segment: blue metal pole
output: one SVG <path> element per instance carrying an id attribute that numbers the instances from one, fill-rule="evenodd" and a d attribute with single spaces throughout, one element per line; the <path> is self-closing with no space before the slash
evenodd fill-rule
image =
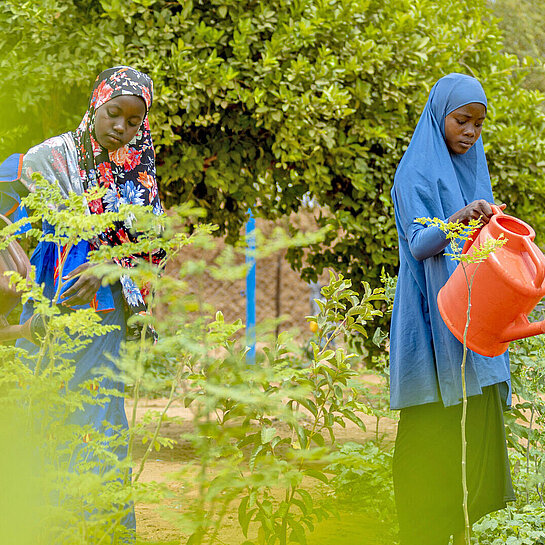
<path id="1" fill-rule="evenodd" d="M 247 356 L 247 363 L 255 364 L 256 322 L 256 267 L 255 252 L 256 248 L 255 231 L 255 219 L 250 208 L 248 211 L 249 218 L 246 224 L 246 263 L 247 267 L 246 284 L 246 340 L 248 349 Z"/>

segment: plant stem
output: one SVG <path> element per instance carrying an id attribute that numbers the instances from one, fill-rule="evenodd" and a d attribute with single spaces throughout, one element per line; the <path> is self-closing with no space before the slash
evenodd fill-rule
<path id="1" fill-rule="evenodd" d="M 467 411 L 466 363 L 467 359 L 467 335 L 470 322 L 471 302 L 471 296 L 472 286 L 478 266 L 475 269 L 470 281 L 467 277 L 466 265 L 462 262 L 463 271 L 465 276 L 468 289 L 468 304 L 466 320 L 463 337 L 463 355 L 461 367 L 462 395 L 461 439 L 462 447 L 461 460 L 462 476 L 463 508 L 465 528 L 465 541 L 466 545 L 470 545 L 470 528 L 468 508 L 467 468 L 467 442 L 466 433 Z"/>
<path id="2" fill-rule="evenodd" d="M 285 514 L 282 519 L 282 528 L 280 536 L 279 535 L 280 544 L 283 545 L 287 544 L 288 518 L 290 506 L 292 502 L 297 486 L 290 486 L 285 492 L 285 500 L 288 507 Z"/>
<path id="3" fill-rule="evenodd" d="M 145 322 L 140 333 L 140 348 L 136 365 L 137 378 L 135 382 L 133 405 L 129 430 L 129 436 L 127 458 L 132 465 L 132 458 L 135 432 L 137 409 L 140 398 L 140 388 L 142 383 L 143 371 L 143 356 L 146 351 L 146 334 L 148 326 Z M 153 307 L 154 298 L 154 294 L 152 290 L 149 297 L 149 301 L 147 304 L 147 312 L 150 312 Z M 131 477 L 130 467 L 127 467 L 125 478 L 125 485 L 130 485 Z M 139 475 L 143 469 L 142 463 L 139 470 Z M 159 430 L 156 430 L 156 434 L 158 434 Z"/>
<path id="4" fill-rule="evenodd" d="M 157 439 L 163 423 L 164 418 L 174 399 L 174 395 L 176 391 L 176 388 L 181 378 L 182 372 L 186 362 L 181 362 L 180 364 L 174 380 L 172 384 L 168 400 L 164 408 L 161 413 L 155 429 L 154 434 L 142 459 L 138 471 L 133 478 L 133 482 L 136 483 L 139 479 L 144 469 L 146 463 Z"/>
<path id="5" fill-rule="evenodd" d="M 139 399 L 139 395 L 141 380 L 140 376 L 135 382 L 134 393 L 133 405 L 129 430 L 129 438 L 128 445 L 127 458 L 132 464 L 132 457 L 135 431 L 137 408 Z M 127 468 L 124 481 L 124 485 L 128 485 L 130 481 L 130 468 Z"/>
<path id="6" fill-rule="evenodd" d="M 545 506 L 545 501 L 543 495 L 543 487 L 542 485 L 540 490 L 540 484 L 536 484 L 536 491 L 539 497 L 541 504 Z"/>
<path id="7" fill-rule="evenodd" d="M 320 406 L 317 406 L 317 413 L 309 435 L 308 435 L 306 444 L 304 448 L 307 449 L 310 447 L 311 439 L 315 434 L 322 415 L 325 415 L 325 406 L 328 400 L 331 390 L 330 388 L 325 396 Z M 320 356 L 326 351 L 328 345 L 333 339 L 337 337 L 341 329 L 346 322 L 346 318 L 339 324 L 338 324 L 334 331 L 327 340 L 324 346 L 317 355 L 318 360 L 312 359 L 311 363 L 313 375 L 316 370 L 316 362 L 319 361 Z M 314 383 L 315 389 L 313 393 L 317 400 L 319 397 L 319 389 L 315 380 Z M 300 463 L 300 467 L 302 467 L 302 460 Z"/>
<path id="8" fill-rule="evenodd" d="M 63 254 L 62 247 L 58 243 L 56 247 L 58 258 L 59 263 L 57 272 L 58 276 L 58 284 L 56 292 L 53 298 L 54 304 L 58 305 L 62 289 L 64 285 L 63 279 L 64 273 L 64 266 L 67 258 L 74 244 L 71 238 L 64 248 L 66 250 Z M 48 329 L 46 326 L 46 336 L 42 342 L 35 366 L 34 374 L 37 375 L 41 370 L 43 360 L 47 351 L 47 347 L 52 345 L 52 340 Z"/>
<path id="9" fill-rule="evenodd" d="M 461 424 L 462 446 L 462 479 L 463 501 L 463 507 L 465 527 L 465 541 L 466 545 L 469 545 L 470 541 L 470 528 L 468 510 L 468 499 L 467 476 L 467 449 L 466 430 L 467 408 L 467 394 L 465 378 L 465 371 L 467 352 L 467 347 L 465 343 L 465 332 L 464 335 L 464 347 L 462 364 L 461 368 L 463 399 Z"/>
<path id="10" fill-rule="evenodd" d="M 530 463 L 530 452 L 532 431 L 533 421 L 535 409 L 535 406 L 532 402 L 531 412 L 531 416 L 529 424 L 528 435 L 527 439 L 526 460 L 526 468 L 527 472 L 526 479 L 526 503 L 530 502 L 529 501 L 529 484 L 528 479 Z"/>

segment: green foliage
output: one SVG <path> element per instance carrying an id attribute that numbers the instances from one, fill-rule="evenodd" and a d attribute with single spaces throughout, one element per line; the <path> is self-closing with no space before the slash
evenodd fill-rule
<path id="1" fill-rule="evenodd" d="M 330 475 L 335 473 L 335 468 L 323 469 L 340 447 L 336 442 L 335 431 L 350 421 L 364 429 L 359 413 L 371 411 L 363 403 L 357 383 L 358 373 L 349 365 L 354 356 L 341 347 L 333 348 L 333 341 L 341 339 L 355 330 L 365 333 L 373 317 L 379 313 L 371 303 L 382 297 L 382 292 L 365 286 L 363 298 L 353 291 L 350 280 L 332 275 L 329 285 L 323 288 L 319 315 L 308 318 L 320 326 L 318 338 L 312 342 L 310 364 L 303 364 L 301 351 L 287 333 L 281 333 L 273 346 L 265 348 L 256 365 L 247 365 L 245 350 L 231 339 L 239 324 L 226 324 L 219 312 L 213 321 L 177 327 L 175 342 L 177 358 L 183 369 L 176 399 L 193 410 L 193 431 L 184 437 L 194 446 L 197 461 L 186 465 L 177 476 L 185 485 L 179 489 L 179 502 L 187 507 L 177 518 L 177 523 L 190 536 L 188 544 L 214 543 L 230 505 L 236 504 L 239 524 L 248 544 L 307 543 L 307 534 L 313 530 L 316 522 L 332 513 L 332 505 L 309 490 L 310 483 L 333 490 Z"/>
<path id="2" fill-rule="evenodd" d="M 527 74 L 522 82 L 527 88 L 545 91 L 545 68 L 543 64 L 545 53 L 545 2 L 541 0 L 489 0 L 489 4 L 493 13 L 498 19 L 498 25 L 503 34 L 504 51 L 516 55 L 527 68 Z"/>
<path id="3" fill-rule="evenodd" d="M 545 386 L 545 367 L 543 358 L 545 348 L 541 337 L 533 337 L 516 341 L 510 348 L 510 354 L 513 390 L 515 394 L 512 411 L 506 417 L 509 444 L 520 454 L 515 472 L 522 489 L 520 499 L 522 506 L 538 503 L 545 508 L 545 433 L 544 429 L 545 419 L 545 402 L 542 397 L 542 393 Z M 543 307 L 539 307 L 534 313 L 534 319 L 544 319 Z"/>
<path id="4" fill-rule="evenodd" d="M 475 537 L 473 543 L 478 543 L 482 545 L 543 545 L 545 542 L 545 529 L 543 525 L 543 519 L 545 512 L 542 506 L 535 508 L 532 507 L 516 511 L 508 507 L 507 509 L 486 517 L 481 521 L 474 525 L 474 533 Z"/>
<path id="5" fill-rule="evenodd" d="M 477 247 L 473 244 L 471 252 L 463 253 L 463 244 L 474 236 L 483 223 L 479 220 L 471 219 L 467 225 L 459 222 L 450 222 L 435 218 L 417 218 L 415 221 L 422 224 L 439 228 L 445 235 L 451 247 L 452 251 L 445 254 L 447 257 L 464 265 L 471 264 L 479 264 L 485 261 L 489 255 L 504 245 L 506 241 L 502 234 L 496 239 L 488 238 Z"/>
<path id="6" fill-rule="evenodd" d="M 372 370 L 367 370 L 368 376 L 374 374 L 378 379 L 377 385 L 363 386 L 359 380 L 357 384 L 365 407 L 364 410 L 366 414 L 373 416 L 375 420 L 374 433 L 374 442 L 380 446 L 384 438 L 380 431 L 380 423 L 383 418 L 397 419 L 398 414 L 390 409 L 389 388 L 389 367 L 385 365 L 385 362 L 381 362 Z"/>
<path id="7" fill-rule="evenodd" d="M 381 315 L 373 303 L 383 301 L 384 290 L 363 285 L 362 296 L 352 289 L 351 280 L 332 274 L 317 316 L 308 317 L 319 325 L 317 341 L 311 343 L 310 363 L 288 333 L 282 332 L 273 344 L 266 343 L 255 366 L 246 362 L 246 348 L 237 337 L 242 322 L 226 323 L 221 313 L 187 291 L 186 275 L 203 274 L 203 267 L 185 262 L 181 272 L 171 276 L 144 262 L 129 271 L 108 263 L 112 258 L 162 247 L 167 253 L 163 267 L 188 244 L 208 247 L 214 226 L 193 224 L 201 212 L 185 205 L 160 218 L 144 207 L 125 207 L 117 214 L 88 215 L 86 200 L 72 195 L 63 200 L 57 190 L 36 174 L 36 190 L 25 201 L 33 226 L 30 235 L 54 242 L 60 255 L 61 248 L 92 236 L 120 219 L 142 233 L 137 242 L 112 248 L 104 246 L 92 254 L 93 270 L 106 283 L 118 281 L 121 273 L 149 283 L 153 294 L 148 303 L 150 311 L 160 305 L 168 309 L 167 320 L 158 320 L 155 313 L 139 318 L 143 326 L 141 338 L 124 346 L 114 368 L 97 370 L 97 379 L 75 387 L 67 387 L 74 372 L 74 354 L 97 336 L 111 330 L 92 309 L 68 311 L 57 304 L 61 287 L 52 303 L 42 295 L 42 286 L 16 278 L 47 322 L 46 334 L 35 357 L 12 346 L 0 346 L 0 355 L 5 363 L 0 381 L 2 415 L 1 437 L 14 437 L 0 445 L 0 461 L 14 466 L 14 475 L 2 476 L 3 490 L 32 489 L 31 501 L 5 507 L 16 525 L 23 513 L 37 523 L 29 526 L 28 537 L 11 524 L 1 529 L 2 542 L 88 544 L 120 541 L 126 536 L 121 521 L 133 501 L 155 502 L 175 498 L 184 508 L 168 515 L 187 537 L 187 544 L 216 543 L 230 505 L 235 504 L 245 544 L 305 543 L 317 522 L 335 512 L 334 496 L 341 483 L 331 478 L 342 472 L 342 446 L 336 441 L 336 431 L 351 422 L 363 430 L 362 412 L 374 414 L 375 408 L 364 405 L 367 392 L 351 364 L 357 358 L 339 344 L 355 331 L 366 337 L 374 318 Z M 124 392 L 102 386 L 101 376 L 132 385 L 133 407 L 129 430 L 108 429 L 106 433 L 70 422 L 75 412 L 90 405 L 103 404 Z M 177 440 L 191 443 L 195 457 L 170 478 L 171 489 L 157 483 L 141 482 L 146 462 L 154 451 L 172 447 Z M 176 439 L 161 436 L 163 423 L 175 420 L 167 412 L 176 405 L 192 410 L 191 429 Z M 140 397 L 168 390 L 168 400 L 162 412 L 149 412 L 140 423 L 136 419 Z M 270 243 L 270 249 L 315 241 L 319 235 L 291 239 L 276 233 Z M 128 444 L 129 456 L 119 461 L 111 447 Z M 156 344 L 144 332 L 149 323 L 161 336 Z M 144 444 L 144 452 L 138 464 L 133 463 L 136 442 Z M 55 227 L 55 233 L 43 234 L 38 225 L 43 219 Z M 217 275 L 230 266 L 225 256 L 215 266 Z M 2 240 L 5 245 L 16 227 L 5 229 Z"/>
<path id="8" fill-rule="evenodd" d="M 399 0 L 281 0 L 189 0 L 183 3 L 164 0 L 113 1 L 71 0 L 41 0 L 37 2 L 5 1 L 0 8 L 0 21 L 6 30 L 0 41 L 3 114 L 0 118 L 3 154 L 23 150 L 48 136 L 74 128 L 81 117 L 94 75 L 111 64 L 128 63 L 149 72 L 156 82 L 156 102 L 151 111 L 151 124 L 158 153 L 158 170 L 162 193 L 170 204 L 195 200 L 206 212 L 206 219 L 235 241 L 249 206 L 261 216 L 276 218 L 298 210 L 309 194 L 319 206 L 317 225 L 331 227 L 325 240 L 312 244 L 309 253 L 293 247 L 287 255 L 307 279 L 329 267 L 352 279 L 358 292 L 361 278 L 375 284 L 384 265 L 391 274 L 397 264 L 397 240 L 390 191 L 395 169 L 407 145 L 432 84 L 442 75 L 455 70 L 473 74 L 482 81 L 490 101 L 484 139 L 497 197 L 508 203 L 515 215 L 534 218 L 539 232 L 545 193 L 540 174 L 544 161 L 542 95 L 520 88 L 524 74 L 515 57 L 502 54 L 501 35 L 483 0 L 469 0 L 453 3 Z"/>
<path id="9" fill-rule="evenodd" d="M 34 310 L 45 318 L 47 327 L 39 349 L 33 354 L 9 345 L 0 345 L 0 357 L 3 366 L 0 382 L 2 417 L 0 421 L 0 449 L 4 471 L 1 478 L 3 491 L 3 523 L 0 529 L 0 541 L 8 543 L 62 543 L 77 545 L 105 542 L 117 543 L 127 535 L 120 523 L 129 510 L 130 501 L 145 491 L 130 490 L 124 485 L 123 474 L 128 470 L 127 461 L 119 461 L 113 450 L 127 440 L 125 431 L 112 427 L 103 433 L 90 426 L 78 426 L 73 418 L 76 413 L 105 405 L 111 398 L 123 396 L 123 392 L 113 387 L 99 386 L 100 378 L 89 380 L 74 388 L 70 384 L 75 371 L 74 360 L 77 352 L 84 349 L 96 337 L 112 331 L 116 327 L 103 324 L 99 316 L 90 309 L 81 309 L 70 312 L 57 305 L 63 277 L 61 260 L 59 290 L 51 303 L 42 293 L 43 287 L 36 284 L 33 271 L 29 282 L 13 273 L 12 278 L 24 291 L 23 300 L 34 299 Z M 39 222 L 46 219 L 56 226 L 56 233 L 47 235 L 47 240 L 55 244 L 60 255 L 62 247 L 87 237 L 96 228 L 103 229 L 107 216 L 96 220 L 88 215 L 86 202 L 81 198 L 61 199 L 60 195 L 38 176 L 36 191 L 24 201 L 34 226 L 29 235 L 40 236 Z M 11 227 L 2 232 L 2 245 L 14 236 Z M 21 517 L 24 512 L 25 522 L 21 525 Z M 50 202 L 50 207 L 44 207 L 43 202 Z"/>
<path id="10" fill-rule="evenodd" d="M 370 441 L 362 444 L 347 442 L 332 457 L 332 463 L 327 467 L 334 475 L 332 482 L 337 498 L 341 501 L 343 510 L 363 511 L 375 518 L 382 521 L 385 532 L 384 543 L 396 543 L 397 524 L 392 477 L 392 451 L 383 449 L 374 442 Z"/>
<path id="11" fill-rule="evenodd" d="M 510 453 L 510 458 L 514 484 L 517 500 L 514 505 L 509 504 L 507 508 L 487 515 L 473 525 L 473 532 L 472 543 L 477 543 L 483 545 L 545 545 L 545 526 L 544 522 L 545 508 L 543 500 L 534 492 L 528 500 L 527 491 L 528 480 L 535 471 L 531 469 L 529 475 L 526 469 L 526 454 L 517 453 Z"/>

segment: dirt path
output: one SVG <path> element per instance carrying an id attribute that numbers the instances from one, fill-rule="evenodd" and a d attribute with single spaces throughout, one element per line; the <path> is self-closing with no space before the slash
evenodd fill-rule
<path id="1" fill-rule="evenodd" d="M 171 407 L 168 412 L 168 416 L 175 416 L 180 419 L 175 423 L 165 423 L 162 434 L 177 441 L 172 449 L 164 448 L 150 456 L 141 477 L 142 482 L 169 482 L 168 487 L 174 492 L 177 484 L 167 478 L 194 459 L 194 452 L 189 442 L 182 439 L 183 434 L 191 431 L 191 410 L 180 407 Z M 309 545 L 332 544 L 339 545 L 361 543 L 367 545 L 378 543 L 373 536 L 377 537 L 381 530 L 376 525 L 376 521 L 366 518 L 365 514 L 341 514 L 339 519 L 332 519 L 327 523 L 318 524 Z M 167 499 L 161 504 L 136 504 L 137 530 L 138 538 L 144 542 L 179 542 L 183 535 L 169 519 L 165 512 L 167 508 L 175 512 L 183 509 L 182 505 L 175 505 L 175 493 L 172 499 Z M 337 429 L 337 439 L 342 442 L 350 441 L 363 442 L 375 436 L 376 418 L 366 415 L 360 415 L 368 428 L 365 433 L 350 421 L 345 428 Z M 239 527 L 235 505 L 232 513 L 227 514 L 220 536 L 223 543 L 227 545 L 240 545 L 244 540 Z M 137 420 L 141 421 L 147 411 L 160 411 L 165 407 L 166 399 L 154 399 L 152 400 L 141 400 L 137 409 Z M 396 422 L 390 419 L 382 418 L 379 425 L 379 433 L 387 442 L 395 436 Z M 136 470 L 145 451 L 145 446 L 137 442 L 134 453 Z M 132 404 L 129 399 L 126 404 L 126 411 L 129 416 L 132 411 Z M 316 485 L 314 480 L 304 485 L 311 491 Z M 354 542 L 354 535 L 358 535 L 362 538 Z"/>

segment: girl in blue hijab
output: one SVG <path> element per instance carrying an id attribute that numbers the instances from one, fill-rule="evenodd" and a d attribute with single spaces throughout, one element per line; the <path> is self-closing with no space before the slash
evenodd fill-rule
<path id="1" fill-rule="evenodd" d="M 487 223 L 492 214 L 493 195 L 481 135 L 482 126 L 486 116 L 487 100 L 481 84 L 473 77 L 454 73 L 441 78 L 433 87 L 409 145 L 396 171 L 392 192 L 399 243 L 400 266 L 391 325 L 390 368 L 391 408 L 401 410 L 394 459 L 394 484 L 402 545 L 447 545 L 452 534 L 455 544 L 463 542 L 464 521 L 462 509 L 460 420 L 462 389 L 461 379 L 462 345 L 447 328 L 438 312 L 437 295 L 458 264 L 446 256 L 451 250 L 445 235 L 437 227 L 416 223 L 417 218 L 433 218 L 466 224 L 473 218 Z M 490 358 L 467 351 L 466 382 L 469 399 L 467 421 L 469 512 L 471 523 L 492 511 L 505 507 L 506 502 L 514 499 L 507 454 L 502 409 L 510 404 L 510 376 L 508 354 Z"/>

